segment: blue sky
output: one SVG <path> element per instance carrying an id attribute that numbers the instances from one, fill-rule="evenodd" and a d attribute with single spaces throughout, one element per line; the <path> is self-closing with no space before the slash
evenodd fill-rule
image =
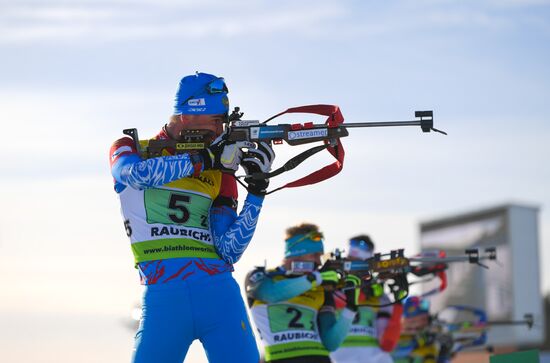
<path id="1" fill-rule="evenodd" d="M 20 327 L 0 350 L 15 362 L 38 362 L 25 345 L 24 335 L 38 324 L 45 327 L 58 320 L 58 335 L 71 330 L 73 341 L 93 340 L 98 356 L 90 352 L 90 361 L 107 361 L 105 357 L 127 357 L 131 346 L 131 334 L 119 322 L 139 299 L 140 292 L 108 170 L 107 150 L 124 128 L 137 127 L 144 138 L 156 133 L 171 113 L 173 96 L 180 77 L 198 70 L 223 75 L 229 84 L 231 104 L 241 106 L 247 117 L 263 119 L 288 107 L 316 103 L 339 104 L 347 122 L 387 119 L 409 119 L 417 109 L 434 109 L 436 126 L 450 135 L 423 134 L 415 128 L 354 130 L 344 142 L 348 155 L 341 175 L 313 187 L 278 192 L 267 199 L 255 241 L 236 268 L 238 280 L 255 264 L 277 264 L 282 256 L 282 235 L 286 226 L 303 221 L 317 222 L 326 233 L 328 248 L 340 247 L 349 236 L 362 232 L 371 233 L 381 250 L 400 247 L 417 250 L 418 221 L 507 202 L 519 202 L 540 206 L 541 260 L 550 258 L 550 192 L 550 142 L 550 1 L 449 1 L 443 0 L 391 1 L 143 1 L 0 1 L 0 118 L 2 165 L 1 177 L 0 268 L 5 294 L 0 302 L 0 322 L 9 323 L 20 315 Z M 331 161 L 323 154 L 302 169 L 271 183 L 275 186 Z M 112 332 L 115 346 L 88 333 L 106 327 Z M 286 160 L 296 149 L 277 148 L 277 163 Z M 65 357 L 56 357 L 56 362 L 75 361 L 68 348 Z M 550 279 L 543 278 L 543 290 L 550 291 Z M 192 350 L 195 357 L 203 356 L 199 349 Z"/>

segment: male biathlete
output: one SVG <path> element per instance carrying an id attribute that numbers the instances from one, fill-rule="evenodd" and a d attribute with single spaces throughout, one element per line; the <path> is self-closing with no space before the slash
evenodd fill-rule
<path id="1" fill-rule="evenodd" d="M 331 357 L 335 363 L 350 363 L 355 362 L 378 363 L 392 363 L 393 359 L 389 353 L 394 349 L 398 342 L 401 330 L 401 324 L 402 306 L 399 304 L 381 307 L 373 307 L 368 305 L 383 305 L 390 302 L 389 298 L 384 294 L 381 286 L 375 284 L 361 289 L 359 297 L 357 314 L 349 331 L 342 345 L 335 351 L 331 353 Z M 368 235 L 360 235 L 350 239 L 348 249 L 348 260 L 365 260 L 373 256 L 375 245 Z M 337 307 L 339 304 L 341 295 L 337 291 L 336 296 Z"/>
<path id="2" fill-rule="evenodd" d="M 135 340 L 133 363 L 182 363 L 192 340 L 200 339 L 210 363 L 256 363 L 260 358 L 238 285 L 232 276 L 233 264 L 237 262 L 251 240 L 256 226 L 268 180 L 247 180 L 249 192 L 239 215 L 237 215 L 237 189 L 235 179 L 230 173 L 236 171 L 240 164 L 248 171 L 269 171 L 274 155 L 270 146 L 264 143 L 258 145 L 248 142 L 230 143 L 225 140 L 224 125 L 229 110 L 228 90 L 223 79 L 204 72 L 182 78 L 175 99 L 174 114 L 154 139 L 179 139 L 182 132 L 199 129 L 205 136 L 209 148 L 190 153 L 174 154 L 174 150 L 164 150 L 163 156 L 143 159 L 132 139 L 125 137 L 116 141 L 111 148 L 111 169 L 120 202 L 125 227 L 142 283 L 145 287 L 142 309 L 142 318 Z M 243 159 L 242 147 L 248 148 L 247 157 Z M 140 142 L 143 148 L 149 141 Z"/>
<path id="3" fill-rule="evenodd" d="M 438 358 L 439 347 L 432 334 L 426 331 L 430 324 L 429 303 L 427 299 L 417 296 L 412 296 L 405 299 L 404 306 L 403 331 L 397 346 L 392 353 L 395 363 L 440 363 Z"/>
<path id="4" fill-rule="evenodd" d="M 340 278 L 336 271 L 319 272 L 320 258 L 324 250 L 322 235 L 315 224 L 303 224 L 286 230 L 285 257 L 282 265 L 273 270 L 258 267 L 247 275 L 245 286 L 253 318 L 265 347 L 265 361 L 272 363 L 330 363 L 329 352 L 337 349 L 343 340 L 354 318 L 356 307 L 355 302 L 358 289 L 354 288 L 358 278 L 348 280 L 347 294 L 349 302 L 337 319 L 335 312 L 334 300 L 328 286 L 336 284 Z"/>

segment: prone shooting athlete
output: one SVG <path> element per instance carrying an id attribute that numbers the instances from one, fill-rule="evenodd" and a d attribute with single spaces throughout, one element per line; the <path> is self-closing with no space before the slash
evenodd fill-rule
<path id="1" fill-rule="evenodd" d="M 430 324 L 430 318 L 429 311 L 430 305 L 428 299 L 417 296 L 410 296 L 404 301 L 403 328 L 402 334 L 396 348 L 392 353 L 395 363 L 437 363 L 438 348 L 434 336 L 427 331 Z"/>

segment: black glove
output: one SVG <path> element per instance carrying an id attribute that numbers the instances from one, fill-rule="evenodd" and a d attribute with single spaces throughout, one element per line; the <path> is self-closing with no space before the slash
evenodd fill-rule
<path id="1" fill-rule="evenodd" d="M 275 153 L 269 144 L 265 142 L 260 142 L 252 148 L 249 147 L 247 154 L 242 160 L 241 165 L 248 176 L 243 180 L 247 183 L 247 188 L 250 193 L 257 195 L 265 195 L 269 183 L 269 179 L 253 179 L 251 175 L 258 172 L 267 173 L 271 170 L 272 163 L 275 157 Z"/>

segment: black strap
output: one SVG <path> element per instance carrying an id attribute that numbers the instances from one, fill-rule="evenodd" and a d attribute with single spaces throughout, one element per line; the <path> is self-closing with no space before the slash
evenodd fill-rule
<path id="1" fill-rule="evenodd" d="M 288 160 L 284 165 L 272 172 L 268 173 L 257 172 L 251 174 L 252 179 L 260 180 L 264 179 L 268 179 L 281 174 L 284 172 L 291 170 L 295 168 L 308 158 L 321 151 L 327 149 L 330 145 L 319 145 L 303 152 Z"/>
<path id="2" fill-rule="evenodd" d="M 323 145 L 316 146 L 303 152 L 288 160 L 284 165 L 272 172 L 268 173 L 256 172 L 251 174 L 250 177 L 257 180 L 268 179 L 281 174 L 284 172 L 289 171 L 295 168 L 308 158 L 323 150 L 327 149 L 331 145 L 329 144 Z M 240 178 L 235 177 L 238 183 L 242 185 L 246 190 L 250 192 L 248 186 L 239 179 Z M 280 187 L 265 193 L 264 195 L 268 195 L 284 188 L 285 187 Z"/>
<path id="3" fill-rule="evenodd" d="M 226 196 L 220 195 L 213 202 L 213 207 L 220 207 L 225 206 L 230 208 L 236 211 L 238 206 L 238 201 L 234 198 Z"/>

